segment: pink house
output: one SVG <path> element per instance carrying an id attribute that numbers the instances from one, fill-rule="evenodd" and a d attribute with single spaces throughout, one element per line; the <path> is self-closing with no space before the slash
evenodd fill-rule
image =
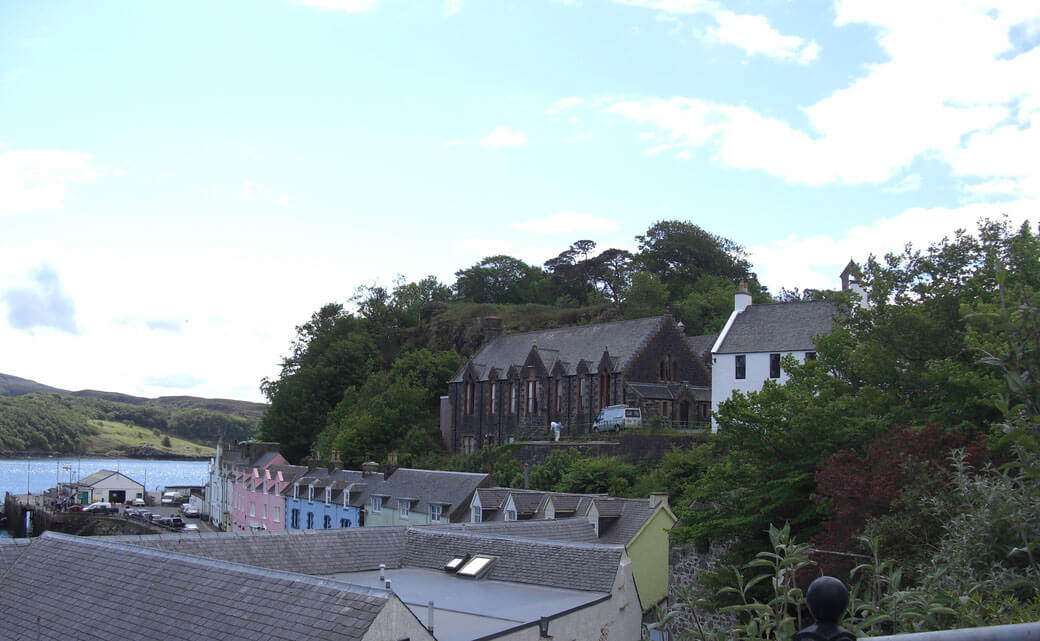
<path id="1" fill-rule="evenodd" d="M 281 493 L 297 476 L 307 471 L 306 467 L 288 465 L 284 458 L 279 455 L 263 466 L 241 467 L 234 472 L 232 523 L 234 528 L 240 530 L 262 529 L 277 531 L 285 529 L 285 503 Z"/>

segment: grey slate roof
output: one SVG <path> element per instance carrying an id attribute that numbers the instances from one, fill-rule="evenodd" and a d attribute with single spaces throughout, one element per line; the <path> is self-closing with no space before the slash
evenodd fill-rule
<path id="1" fill-rule="evenodd" d="M 369 484 L 368 493 L 390 497 L 392 501 L 405 498 L 414 500 L 411 510 L 417 512 L 426 512 L 428 507 L 432 503 L 448 506 L 447 513 L 452 517 L 469 508 L 470 499 L 478 487 L 492 484 L 491 477 L 487 474 L 399 468 L 388 477 L 374 483 L 372 475 L 365 479 Z"/>
<path id="2" fill-rule="evenodd" d="M 117 473 L 112 470 L 102 469 L 85 477 L 78 482 L 79 485 L 91 486 Z"/>
<path id="3" fill-rule="evenodd" d="M 479 488 L 475 491 L 479 497 L 482 511 L 497 510 L 501 510 L 510 492 L 510 488 L 492 487 L 487 487 L 483 488 Z"/>
<path id="4" fill-rule="evenodd" d="M 749 305 L 745 310 L 737 315 L 716 352 L 721 354 L 813 350 L 815 346 L 814 337 L 830 333 L 833 323 L 833 318 L 839 309 L 829 301 L 804 301 L 783 303 Z"/>
<path id="5" fill-rule="evenodd" d="M 77 537 L 48 533 L 32 541 L 23 555 L 0 577 L 0 611 L 4 612 L 4 632 L 20 639 L 75 641 L 161 639 L 181 628 L 192 631 L 188 636 L 226 641 L 289 640 L 361 640 L 378 614 L 393 596 L 383 590 L 354 586 L 340 581 L 267 570 L 143 548 L 90 537 Z"/>
<path id="6" fill-rule="evenodd" d="M 563 362 L 566 375 L 575 374 L 580 361 L 586 360 L 594 370 L 607 350 L 612 358 L 615 371 L 623 370 L 640 349 L 662 326 L 667 316 L 647 318 L 513 334 L 502 335 L 484 345 L 470 360 L 477 371 L 479 380 L 487 380 L 490 370 L 496 370 L 499 378 L 504 378 L 511 365 L 521 366 L 526 360 L 533 346 L 537 346 L 540 355 L 547 370 L 551 370 L 558 360 Z M 463 366 L 449 382 L 461 382 L 467 366 Z"/>
<path id="7" fill-rule="evenodd" d="M 595 503 L 601 518 L 600 522 L 599 541 L 603 543 L 622 544 L 628 544 L 653 513 L 648 499 L 596 498 Z"/>
<path id="8" fill-rule="evenodd" d="M 409 529 L 405 566 L 440 569 L 455 556 L 461 554 L 485 554 L 497 557 L 485 577 L 494 580 L 517 582 L 599 592 L 610 592 L 614 582 L 624 550 L 623 546 L 548 541 L 504 536 L 479 535 L 423 527 Z"/>
<path id="9" fill-rule="evenodd" d="M 709 334 L 689 337 L 685 337 L 687 342 L 694 353 L 701 357 L 705 364 L 710 366 L 711 362 L 710 355 L 713 346 L 718 337 L 718 334 Z"/>
<path id="10" fill-rule="evenodd" d="M 588 543 L 597 543 L 598 539 L 592 524 L 583 518 L 565 518 L 563 519 L 534 519 L 511 521 L 491 521 L 479 523 L 435 524 L 426 527 L 434 529 L 454 530 L 487 535 L 505 535 L 525 538 Z"/>
<path id="11" fill-rule="evenodd" d="M 391 567 L 398 567 L 405 554 L 405 527 L 373 527 L 368 528 L 345 528 L 325 530 L 291 530 L 279 532 L 260 531 L 250 534 L 225 533 L 192 535 L 182 534 L 106 537 L 110 540 L 213 559 L 284 571 L 318 575 L 376 569 L 381 563 Z"/>

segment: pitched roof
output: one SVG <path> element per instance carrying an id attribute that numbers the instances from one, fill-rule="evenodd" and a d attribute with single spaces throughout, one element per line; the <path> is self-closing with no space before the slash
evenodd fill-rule
<path id="1" fill-rule="evenodd" d="M 490 484 L 492 479 L 487 474 L 399 468 L 388 477 L 373 482 L 373 475 L 365 478 L 369 484 L 368 493 L 391 497 L 391 499 L 411 499 L 415 501 L 410 509 L 416 512 L 426 512 L 430 504 L 434 503 L 449 507 L 449 515 L 460 509 L 468 509 L 471 496 L 478 486 Z"/>
<path id="2" fill-rule="evenodd" d="M 273 639 L 362 639 L 381 610 L 394 596 L 388 591 L 351 585 L 341 581 L 268 570 L 128 545 L 92 537 L 76 537 L 48 532 L 34 541 L 0 578 L 0 608 L 5 614 L 6 629 L 23 631 L 21 636 L 52 640 L 74 640 L 163 638 L 170 635 L 171 623 L 186 629 L 205 630 L 208 637 L 232 641 L 255 641 L 258 637 Z M 133 608 L 133 616 L 124 616 L 129 604 L 138 602 L 146 594 L 149 607 Z M 73 603 L 77 614 L 67 614 Z"/>
<path id="3" fill-rule="evenodd" d="M 783 351 L 812 350 L 815 346 L 814 337 L 831 332 L 833 317 L 838 310 L 837 306 L 828 301 L 800 301 L 796 302 L 750 305 L 742 312 L 737 314 L 715 353 L 779 352 Z"/>
<path id="4" fill-rule="evenodd" d="M 598 539 L 593 524 L 582 518 L 566 518 L 562 519 L 534 519 L 510 521 L 490 521 L 478 523 L 465 522 L 452 524 L 439 524 L 427 526 L 434 529 L 459 530 L 476 534 L 492 535 L 496 534 L 534 539 L 591 543 L 597 543 Z"/>
<path id="5" fill-rule="evenodd" d="M 706 365 L 710 365 L 710 357 L 711 349 L 718 337 L 718 334 L 703 335 L 686 337 L 686 340 L 693 352 L 702 358 Z"/>
<path id="6" fill-rule="evenodd" d="M 409 529 L 407 551 L 405 562 L 406 566 L 440 569 L 455 556 L 462 554 L 484 554 L 497 557 L 484 577 L 493 580 L 508 581 L 599 592 L 610 592 L 614 582 L 624 550 L 623 546 L 553 541 L 468 532 L 460 532 L 423 527 Z"/>
<path id="7" fill-rule="evenodd" d="M 654 513 L 654 508 L 650 507 L 649 499 L 597 498 L 595 504 L 600 516 L 599 541 L 603 543 L 627 544 Z"/>
<path id="8" fill-rule="evenodd" d="M 546 368 L 550 369 L 559 361 L 564 365 L 566 374 L 575 374 L 580 360 L 589 361 L 595 369 L 606 349 L 611 356 L 615 371 L 624 369 L 646 341 L 663 326 L 668 316 L 645 318 L 581 326 L 552 329 L 500 336 L 482 346 L 470 361 L 477 373 L 479 380 L 487 380 L 488 374 L 493 369 L 497 371 L 500 378 L 504 377 L 510 366 L 524 364 L 534 345 Z M 449 382 L 462 382 L 468 363 Z"/>
<path id="9" fill-rule="evenodd" d="M 181 534 L 105 537 L 110 540 L 213 559 L 284 571 L 316 575 L 369 570 L 385 564 L 389 567 L 399 567 L 405 551 L 405 527 L 344 528 L 325 530 L 292 530 L 277 532 L 258 531 L 250 534 L 227 533 L 190 535 Z"/>

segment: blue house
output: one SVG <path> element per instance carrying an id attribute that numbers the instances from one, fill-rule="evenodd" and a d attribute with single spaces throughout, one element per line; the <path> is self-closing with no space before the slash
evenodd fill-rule
<path id="1" fill-rule="evenodd" d="M 283 492 L 285 500 L 286 529 L 327 529 L 359 527 L 364 525 L 364 506 L 369 485 L 382 482 L 383 474 L 372 471 L 343 470 L 338 454 L 334 451 L 329 469 L 312 467 L 305 473 L 295 479 Z"/>

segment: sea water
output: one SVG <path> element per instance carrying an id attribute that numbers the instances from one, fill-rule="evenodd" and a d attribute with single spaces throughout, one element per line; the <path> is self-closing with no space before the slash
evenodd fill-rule
<path id="1" fill-rule="evenodd" d="M 24 458 L 20 459 L 0 459 L 0 502 L 5 492 L 16 494 L 38 494 L 61 483 L 75 482 L 102 469 L 117 471 L 144 485 L 148 491 L 157 491 L 167 486 L 182 485 L 205 485 L 208 478 L 209 462 L 203 461 L 84 458 Z"/>

